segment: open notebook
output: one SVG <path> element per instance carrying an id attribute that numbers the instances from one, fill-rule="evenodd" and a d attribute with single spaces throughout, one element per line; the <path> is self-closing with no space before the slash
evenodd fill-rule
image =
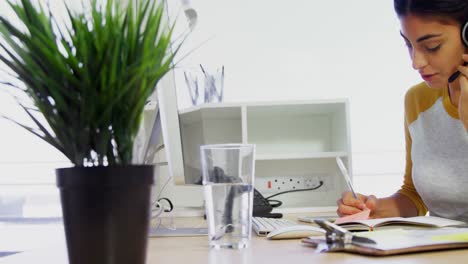
<path id="1" fill-rule="evenodd" d="M 431 216 L 418 216 L 416 217 L 410 217 L 406 218 L 400 217 L 382 218 L 376 219 L 354 220 L 347 221 L 338 223 L 338 225 L 350 231 L 369 231 L 390 228 L 415 228 L 419 227 L 423 228 L 440 227 L 455 227 L 468 226 L 465 222 L 458 221 L 439 217 Z"/>

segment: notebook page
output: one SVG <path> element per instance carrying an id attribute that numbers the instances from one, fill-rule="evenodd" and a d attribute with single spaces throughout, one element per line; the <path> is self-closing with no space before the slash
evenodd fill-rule
<path id="1" fill-rule="evenodd" d="M 360 224 L 365 226 L 372 227 L 380 225 L 384 223 L 390 222 L 395 223 L 400 223 L 405 221 L 405 218 L 399 217 L 393 217 L 389 218 L 368 219 L 344 221 L 338 224 L 345 226 L 349 224 Z"/>
<path id="2" fill-rule="evenodd" d="M 363 219 L 359 220 L 355 219 L 356 220 L 347 219 L 347 221 L 342 221 L 336 224 L 338 224 L 346 226 L 348 224 L 361 224 L 373 228 L 373 227 L 394 224 L 408 224 L 426 226 L 440 227 L 455 226 L 466 226 L 466 223 L 459 221 L 448 219 L 432 216 L 418 216 L 416 217 L 410 217 L 406 218 L 400 217 L 382 218 L 374 219 Z"/>
<path id="3" fill-rule="evenodd" d="M 460 221 L 443 218 L 439 217 L 431 216 L 416 216 L 418 217 L 403 218 L 403 222 L 421 224 L 425 224 L 430 225 L 436 227 L 458 226 L 466 226 L 466 223 Z"/>
<path id="4" fill-rule="evenodd" d="M 338 219 L 333 223 L 338 224 L 340 224 L 350 222 L 359 222 L 360 220 L 364 220 L 368 219 L 370 214 L 370 210 L 368 209 L 366 209 L 358 213 L 351 215 L 342 217 Z"/>

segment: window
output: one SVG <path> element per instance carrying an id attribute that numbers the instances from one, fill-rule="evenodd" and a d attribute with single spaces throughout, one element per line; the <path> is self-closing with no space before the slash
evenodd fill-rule
<path id="1" fill-rule="evenodd" d="M 58 189 L 55 184 L 55 168 L 72 166 L 70 162 L 59 151 L 26 130 L 6 119 L 0 117 L 0 217 L 56 217 L 61 215 Z M 32 125 L 32 122 L 18 105 L 10 94 L 14 92 L 11 87 L 4 86 L 0 88 L 0 114 L 4 115 L 28 125 Z M 11 10 L 6 1 L 0 1 L 0 14 L 7 16 L 10 22 L 17 23 L 18 19 Z M 49 3 L 55 15 L 65 14 L 63 1 L 52 1 L 40 0 L 35 2 Z M 0 81 L 12 80 L 4 71 L 5 65 L 1 64 Z M 67 1 L 72 9 L 81 5 L 80 1 Z"/>
<path id="2" fill-rule="evenodd" d="M 0 119 L 1 136 L 0 139 L 0 216 L 56 216 L 60 215 L 60 209 L 58 201 L 58 190 L 55 186 L 54 169 L 60 167 L 66 167 L 71 165 L 61 153 L 26 130 L 6 119 Z M 22 115 L 21 110 L 12 99 L 3 94 L 0 98 L 0 111 L 14 118 L 18 117 Z"/>

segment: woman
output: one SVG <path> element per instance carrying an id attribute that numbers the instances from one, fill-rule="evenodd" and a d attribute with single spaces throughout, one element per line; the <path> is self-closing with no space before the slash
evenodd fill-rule
<path id="1" fill-rule="evenodd" d="M 424 82 L 410 88 L 405 97 L 406 166 L 403 187 L 392 196 L 378 199 L 372 195 L 367 196 L 359 194 L 356 200 L 350 192 L 344 192 L 338 203 L 338 215 L 343 216 L 357 213 L 366 208 L 370 209 L 372 218 L 399 216 L 410 216 L 425 215 L 429 210 L 431 215 L 439 216 L 468 222 L 468 73 L 468 67 L 463 65 L 468 59 L 468 44 L 461 33 L 468 22 L 468 0 L 394 0 L 394 7 L 401 24 L 401 35 L 407 46 L 412 62 L 412 67 L 419 72 Z M 451 76 L 459 70 L 459 75 Z M 449 83 L 449 79 L 455 79 Z"/>

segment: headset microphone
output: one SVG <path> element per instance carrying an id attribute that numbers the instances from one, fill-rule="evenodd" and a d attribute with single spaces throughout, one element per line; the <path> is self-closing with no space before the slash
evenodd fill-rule
<path id="1" fill-rule="evenodd" d="M 464 44 L 468 49 L 468 20 L 464 25 L 461 31 L 461 37 Z M 451 75 L 448 80 L 449 83 L 453 83 L 452 82 L 459 77 L 460 73 L 461 72 L 457 71 Z M 462 65 L 467 66 L 468 64 L 467 62 L 466 62 Z"/>

